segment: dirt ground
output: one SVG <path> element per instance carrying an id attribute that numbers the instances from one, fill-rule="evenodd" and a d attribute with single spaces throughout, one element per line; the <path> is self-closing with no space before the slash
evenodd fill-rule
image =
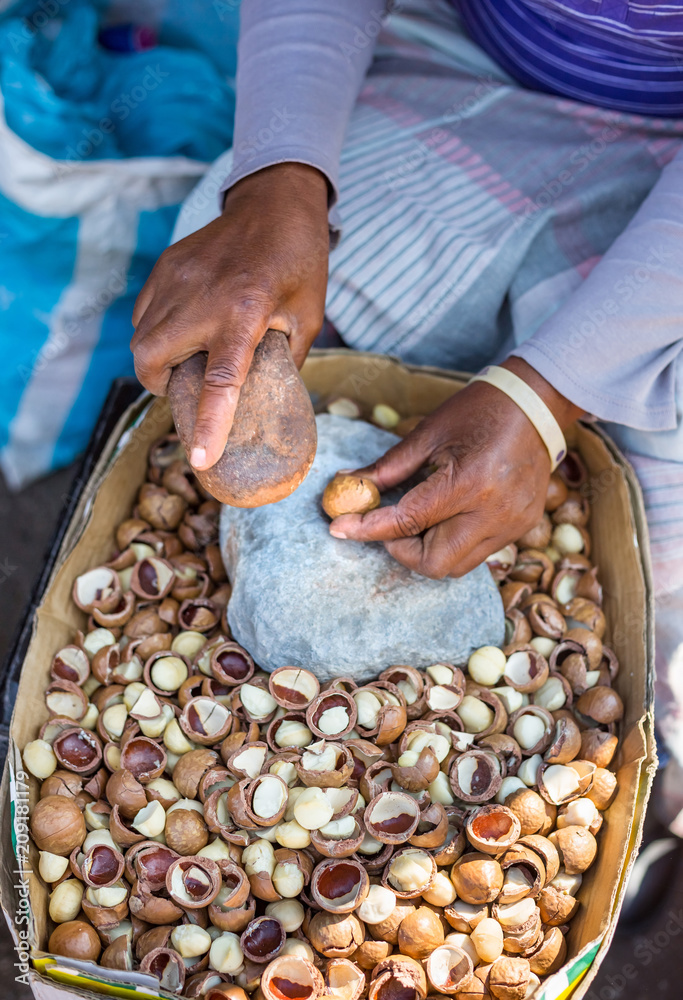
<path id="1" fill-rule="evenodd" d="M 587 994 L 588 1000 L 677 1000 L 683 996 L 683 861 L 679 858 L 678 867 L 650 920 L 632 930 L 618 928 L 612 947 L 598 975 Z M 15 629 L 21 618 L 35 578 L 43 561 L 45 551 L 58 520 L 76 470 L 70 468 L 30 487 L 17 495 L 10 495 L 0 478 L 0 626 L 0 663 L 4 662 Z M 23 1000 L 31 995 L 29 990 L 14 981 L 17 973 L 11 939 L 3 921 L 0 927 L 0 981 L 3 985 L 2 996 L 8 1000 Z"/>

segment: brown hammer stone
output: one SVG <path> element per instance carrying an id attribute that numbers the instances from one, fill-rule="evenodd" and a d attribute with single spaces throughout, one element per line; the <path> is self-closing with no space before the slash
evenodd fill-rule
<path id="1" fill-rule="evenodd" d="M 245 382 L 241 389 L 233 425 L 222 458 L 207 471 L 194 471 L 202 486 L 220 502 L 238 507 L 255 507 L 276 502 L 290 495 L 306 477 L 315 456 L 317 440 L 315 417 L 310 398 L 293 361 L 286 336 L 280 332 L 269 329 L 257 347 Z M 170 378 L 168 391 L 172 412 L 181 441 L 189 456 L 198 405 L 208 355 L 202 351 L 175 368 Z"/>

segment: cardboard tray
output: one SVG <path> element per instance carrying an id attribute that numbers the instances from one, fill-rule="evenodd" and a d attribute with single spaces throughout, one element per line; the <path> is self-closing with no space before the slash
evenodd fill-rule
<path id="1" fill-rule="evenodd" d="M 51 658 L 85 620 L 70 599 L 74 577 L 111 556 L 113 527 L 128 515 L 144 476 L 149 445 L 173 426 L 166 399 L 152 400 L 145 395 L 128 408 L 114 428 L 76 504 L 34 618 L 10 728 L 8 754 L 0 790 L 1 853 L 0 884 L 3 909 L 23 960 L 30 948 L 32 962 L 24 977 L 39 998 L 98 995 L 165 997 L 156 980 L 138 973 L 121 974 L 44 953 L 50 930 L 47 912 L 47 888 L 36 874 L 37 852 L 27 839 L 27 814 L 37 797 L 37 782 L 22 771 L 20 749 L 35 737 L 47 714 L 42 695 L 48 683 Z M 546 980 L 537 1000 L 584 996 L 612 939 L 627 877 L 641 838 L 645 808 L 656 763 L 653 734 L 653 606 L 646 523 L 636 476 L 611 441 L 594 426 L 579 424 L 570 430 L 570 445 L 579 449 L 588 468 L 593 560 L 599 566 L 608 625 L 606 639 L 616 653 L 622 666 L 615 685 L 625 702 L 619 754 L 615 760 L 619 782 L 618 794 L 607 812 L 599 838 L 599 857 L 584 879 L 579 898 L 582 905 L 572 924 L 568 939 L 570 957 L 561 971 Z M 332 395 L 350 396 L 369 408 L 381 401 L 393 406 L 404 416 L 428 413 L 465 385 L 467 375 L 405 365 L 383 356 L 332 350 L 312 352 L 302 373 L 315 402 Z"/>

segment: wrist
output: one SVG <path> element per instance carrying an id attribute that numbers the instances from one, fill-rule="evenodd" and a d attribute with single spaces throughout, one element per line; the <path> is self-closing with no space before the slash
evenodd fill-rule
<path id="1" fill-rule="evenodd" d="M 240 179 L 228 189 L 223 205 L 225 211 L 229 206 L 231 210 L 241 201 L 258 199 L 260 205 L 264 199 L 269 200 L 295 199 L 314 205 L 327 216 L 329 193 L 329 183 L 326 176 L 314 166 L 296 162 L 285 162 L 262 168 Z"/>
<path id="2" fill-rule="evenodd" d="M 500 367 L 507 369 L 520 378 L 539 396 L 550 410 L 563 432 L 585 412 L 565 397 L 548 382 L 545 378 L 523 359 L 513 356 L 500 363 Z"/>

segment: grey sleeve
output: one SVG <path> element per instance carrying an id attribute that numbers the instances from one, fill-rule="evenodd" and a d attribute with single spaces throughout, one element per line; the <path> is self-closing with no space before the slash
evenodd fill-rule
<path id="1" fill-rule="evenodd" d="M 284 162 L 300 162 L 317 168 L 327 176 L 331 191 L 331 205 L 336 201 L 341 148 L 350 113 L 369 65 L 385 11 L 385 0 L 243 0 L 240 15 L 233 166 L 223 192 L 242 178 L 265 167 Z"/>
<path id="2" fill-rule="evenodd" d="M 562 394 L 583 409 L 604 420 L 647 431 L 669 430 L 676 427 L 676 367 L 683 348 L 683 149 L 667 167 L 625 231 L 618 238 L 569 300 L 532 337 L 510 353 L 526 360 Z"/>

